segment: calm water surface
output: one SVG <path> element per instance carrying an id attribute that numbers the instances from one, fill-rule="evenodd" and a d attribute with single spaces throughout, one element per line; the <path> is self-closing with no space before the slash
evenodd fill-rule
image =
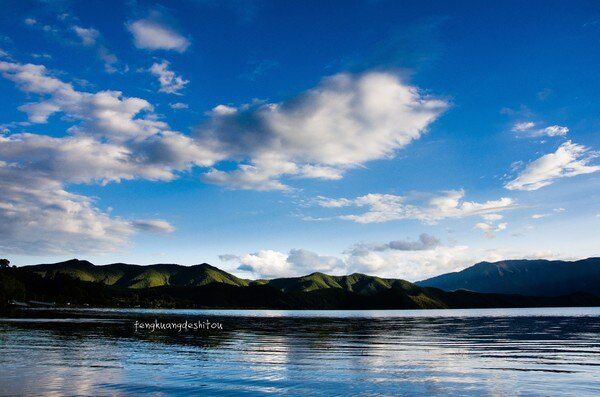
<path id="1" fill-rule="evenodd" d="M 552 309 L 449 310 L 433 311 L 286 311 L 176 310 L 26 310 L 0 319 L 0 395 L 261 395 L 265 394 L 312 395 L 495 395 L 545 395 L 600 396 L 600 308 L 561 308 Z M 135 323 L 176 323 L 186 321 L 220 323 L 223 329 L 201 330 L 135 330 Z"/>

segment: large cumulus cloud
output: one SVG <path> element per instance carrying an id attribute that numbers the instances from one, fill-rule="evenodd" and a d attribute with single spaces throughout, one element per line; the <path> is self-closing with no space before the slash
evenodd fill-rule
<path id="1" fill-rule="evenodd" d="M 421 136 L 448 106 L 446 101 L 424 95 L 415 87 L 406 84 L 395 74 L 382 72 L 369 72 L 356 75 L 342 73 L 325 79 L 317 86 L 289 100 L 278 103 L 256 103 L 239 107 L 220 105 L 213 110 L 208 121 L 197 129 L 197 138 L 239 163 L 236 169 L 227 171 L 214 168 L 204 177 L 207 181 L 235 188 L 264 190 L 289 188 L 279 179 L 283 176 L 326 179 L 340 179 L 345 171 L 369 161 L 391 157 L 395 152 Z"/>

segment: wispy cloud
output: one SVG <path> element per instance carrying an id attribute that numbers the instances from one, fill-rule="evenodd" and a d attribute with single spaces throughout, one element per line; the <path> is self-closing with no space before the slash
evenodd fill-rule
<path id="1" fill-rule="evenodd" d="M 352 199 L 343 198 L 339 199 L 331 199 L 321 197 L 317 199 L 317 204 L 323 207 L 330 208 L 355 207 L 367 207 L 368 211 L 357 214 L 349 214 L 339 215 L 338 218 L 360 223 L 379 223 L 407 219 L 413 219 L 428 223 L 433 223 L 446 218 L 460 218 L 474 216 L 492 216 L 499 220 L 497 212 L 509 210 L 515 208 L 516 204 L 514 200 L 506 197 L 481 203 L 464 201 L 465 192 L 461 190 L 446 191 L 441 195 L 432 197 L 424 203 L 420 202 L 414 202 L 409 197 L 387 194 L 370 194 Z"/>
<path id="2" fill-rule="evenodd" d="M 591 151 L 585 146 L 567 141 L 561 145 L 554 153 L 547 154 L 529 163 L 521 173 L 516 178 L 504 185 L 508 190 L 520 190 L 533 191 L 552 184 L 557 179 L 592 173 L 600 171 L 600 166 L 589 164 L 593 159 L 599 156 L 597 153 Z"/>
<path id="3" fill-rule="evenodd" d="M 154 219 L 150 220 L 136 220 L 131 223 L 136 228 L 140 230 L 153 232 L 160 233 L 171 233 L 175 231 L 175 227 L 168 222 L 163 220 Z"/>
<path id="4" fill-rule="evenodd" d="M 103 43 L 102 37 L 100 33 L 97 29 L 91 27 L 85 28 L 74 24 L 71 29 L 80 40 L 81 44 L 84 46 L 93 48 L 96 50 L 97 56 L 103 63 L 105 72 L 110 74 L 120 72 L 124 72 L 128 71 L 128 66 L 120 62 L 117 56 L 106 47 Z"/>
<path id="5" fill-rule="evenodd" d="M 536 123 L 529 121 L 519 122 L 514 124 L 511 131 L 517 132 L 523 135 L 530 137 L 540 137 L 545 136 L 552 137 L 561 136 L 563 137 L 567 135 L 569 131 L 569 127 L 557 125 L 552 125 L 544 127 L 537 127 Z"/>

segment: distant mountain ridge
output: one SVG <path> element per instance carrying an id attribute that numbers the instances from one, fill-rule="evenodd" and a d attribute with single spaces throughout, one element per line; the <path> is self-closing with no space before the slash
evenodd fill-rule
<path id="1" fill-rule="evenodd" d="M 567 293 L 561 296 L 541 297 L 512 294 L 492 294 L 464 291 L 449 292 L 437 288 L 417 285 L 404 280 L 382 278 L 357 273 L 345 276 L 333 276 L 317 272 L 301 277 L 280 278 L 268 280 L 244 280 L 208 264 L 184 266 L 174 264 L 138 265 L 120 263 L 98 266 L 86 261 L 75 259 L 63 262 L 6 269 L 0 269 L 0 307 L 10 305 L 14 302 L 53 302 L 59 306 L 137 307 L 271 309 L 411 309 L 586 306 L 600 306 L 600 295 L 588 293 Z"/>
<path id="2" fill-rule="evenodd" d="M 97 266 L 87 261 L 75 259 L 59 263 L 28 266 L 23 267 L 45 277 L 60 274 L 68 275 L 79 280 L 98 282 L 110 286 L 136 289 L 171 286 L 176 287 L 187 287 L 202 286 L 214 283 L 234 286 L 267 285 L 286 293 L 309 292 L 326 289 L 336 289 L 361 295 L 370 295 L 391 289 L 412 290 L 421 287 L 433 287 L 448 291 L 463 290 L 485 293 L 516 294 L 535 296 L 557 296 L 580 292 L 588 293 L 600 296 L 600 258 L 590 258 L 572 262 L 540 260 L 508 260 L 497 262 L 481 262 L 458 272 L 449 273 L 414 283 L 398 279 L 390 279 L 356 273 L 344 276 L 333 276 L 318 272 L 299 277 L 279 278 L 267 280 L 250 280 L 242 279 L 206 263 L 192 266 L 168 264 L 139 265 L 120 263 Z"/>
<path id="3" fill-rule="evenodd" d="M 423 287 L 434 287 L 448 291 L 465 290 L 483 293 L 518 294 L 536 296 L 556 296 L 580 292 L 588 293 L 600 296 L 600 258 L 590 258 L 576 261 L 522 260 L 507 260 L 493 263 L 487 262 L 482 262 L 458 272 L 449 273 L 414 283 Z"/>

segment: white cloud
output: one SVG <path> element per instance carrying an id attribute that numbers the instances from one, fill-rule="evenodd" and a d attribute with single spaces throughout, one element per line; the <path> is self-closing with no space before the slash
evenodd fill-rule
<path id="1" fill-rule="evenodd" d="M 81 40 L 84 46 L 91 46 L 95 45 L 98 38 L 99 34 L 98 30 L 91 28 L 85 28 L 78 26 L 73 26 L 72 29 Z"/>
<path id="2" fill-rule="evenodd" d="M 495 232 L 499 232 L 507 229 L 508 224 L 506 223 L 499 223 L 497 226 L 491 223 L 481 222 L 480 222 L 475 225 L 475 228 L 480 230 L 484 232 L 484 234 L 487 238 L 491 238 L 495 237 L 494 231 Z"/>
<path id="3" fill-rule="evenodd" d="M 416 241 L 397 240 L 391 241 L 382 245 L 377 245 L 372 248 L 376 251 L 396 250 L 401 251 L 420 251 L 433 249 L 441 245 L 441 241 L 434 236 L 424 233 L 420 235 L 418 240 Z"/>
<path id="4" fill-rule="evenodd" d="M 497 231 L 499 231 L 506 230 L 508 223 L 501 223 L 497 225 L 496 230 Z"/>
<path id="5" fill-rule="evenodd" d="M 203 176 L 203 180 L 210 183 L 221 185 L 230 189 L 241 189 L 262 191 L 273 190 L 288 190 L 289 188 L 277 179 L 281 175 L 278 171 L 281 169 L 271 172 L 271 169 L 257 167 L 257 166 L 242 164 L 237 169 L 229 172 L 213 169 L 208 172 Z M 295 165 L 291 164 L 290 169 L 295 169 Z"/>
<path id="6" fill-rule="evenodd" d="M 520 132 L 525 131 L 532 129 L 535 125 L 535 123 L 533 122 L 518 122 L 513 126 L 512 130 Z"/>
<path id="7" fill-rule="evenodd" d="M 354 205 L 354 200 L 345 198 L 341 198 L 337 199 L 320 196 L 316 198 L 316 203 L 320 206 L 326 208 L 340 208 Z"/>
<path id="8" fill-rule="evenodd" d="M 125 243 L 130 235 L 138 230 L 172 232 L 173 227 L 161 220 L 126 220 L 113 217 L 94 206 L 90 198 L 65 191 L 65 185 L 76 183 L 107 183 L 140 178 L 152 180 L 170 180 L 176 178 L 178 173 L 189 169 L 194 165 L 212 165 L 214 152 L 204 148 L 191 138 L 171 130 L 165 122 L 158 121 L 151 105 L 143 99 L 126 97 L 116 91 L 84 92 L 74 89 L 72 85 L 54 77 L 41 65 L 0 62 L 0 74 L 15 83 L 19 89 L 33 96 L 40 95 L 40 101 L 25 104 L 19 108 L 28 114 L 29 123 L 44 123 L 54 113 L 63 113 L 65 120 L 73 124 L 67 131 L 67 135 L 58 137 L 27 133 L 4 134 L 0 136 L 0 170 L 1 176 L 0 223 L 8 227 L 2 229 L 3 249 L 12 252 L 66 252 L 105 251 Z"/>
<path id="9" fill-rule="evenodd" d="M 221 261 L 232 261 L 239 264 L 238 270 L 251 273 L 256 277 L 265 278 L 287 277 L 300 276 L 315 272 L 322 272 L 330 274 L 343 274 L 347 269 L 347 265 L 343 259 L 333 256 L 320 255 L 311 251 L 303 249 L 293 249 L 287 254 L 271 250 L 262 250 L 255 253 L 246 254 L 239 256 L 229 254 L 220 256 Z"/>
<path id="10" fill-rule="evenodd" d="M 358 243 L 351 247 L 346 253 L 349 253 L 353 255 L 357 255 L 366 251 L 382 252 L 395 250 L 396 251 L 423 251 L 435 249 L 436 247 L 441 246 L 441 242 L 437 237 L 424 233 L 422 233 L 417 240 L 413 241 L 407 240 L 395 240 L 385 243 L 368 244 L 364 243 Z"/>
<path id="11" fill-rule="evenodd" d="M 503 216 L 499 214 L 486 214 L 482 215 L 482 218 L 488 221 L 497 221 L 503 219 Z"/>
<path id="12" fill-rule="evenodd" d="M 547 217 L 551 215 L 546 213 L 547 214 L 534 214 L 530 217 L 533 219 L 539 219 Z"/>
<path id="13" fill-rule="evenodd" d="M 44 123 L 54 114 L 61 112 L 70 119 L 80 122 L 69 129 L 70 134 L 92 136 L 108 140 L 112 143 L 148 139 L 144 144 L 137 142 L 135 150 L 149 146 L 156 148 L 167 141 L 175 145 L 181 154 L 195 155 L 186 164 L 210 165 L 225 159 L 251 158 L 251 164 L 241 164 L 236 170 L 227 172 L 215 169 L 206 174 L 206 180 L 234 188 L 267 189 L 287 189 L 279 179 L 283 174 L 307 178 L 340 179 L 344 170 L 372 159 L 389 157 L 398 148 L 417 138 L 447 105 L 442 101 L 422 97 L 414 87 L 405 86 L 393 75 L 382 73 L 368 73 L 358 76 L 338 75 L 326 80 L 316 88 L 291 101 L 275 104 L 254 105 L 237 109 L 223 104 L 215 108 L 207 125 L 201 128 L 194 140 L 180 134 L 168 133 L 168 126 L 154 117 L 152 105 L 143 99 L 124 97 L 119 91 L 101 91 L 97 93 L 88 93 L 75 90 L 72 85 L 53 78 L 43 66 L 2 62 L 0 68 L 3 77 L 13 80 L 21 90 L 29 93 L 43 95 L 45 99 L 23 105 L 20 109 L 28 114 L 31 123 Z"/>
<path id="14" fill-rule="evenodd" d="M 542 128 L 535 128 L 536 124 L 533 122 L 518 122 L 513 126 L 512 130 L 516 132 L 523 133 L 527 136 L 532 137 L 536 137 L 547 136 L 552 137 L 561 136 L 565 136 L 569 133 L 569 128 L 564 126 L 554 125 L 549 126 Z"/>
<path id="15" fill-rule="evenodd" d="M 124 66 L 118 67 L 119 61 L 116 55 L 111 52 L 106 48 L 100 45 L 97 51 L 97 55 L 104 64 L 104 71 L 110 74 L 115 73 L 121 71 L 125 72 L 129 69 L 126 65 Z"/>
<path id="16" fill-rule="evenodd" d="M 173 50 L 181 53 L 186 51 L 190 44 L 189 40 L 170 28 L 153 21 L 142 19 L 128 24 L 128 28 L 134 37 L 134 43 L 137 48 L 151 50 Z"/>
<path id="17" fill-rule="evenodd" d="M 91 198 L 65 191 L 60 182 L 46 177 L 42 174 L 31 173 L 20 169 L 18 165 L 13 165 L 0 161 L 0 190 L 2 194 L 0 201 L 0 250 L 5 252 L 30 254 L 56 254 L 90 252 L 102 253 L 113 250 L 125 244 L 139 224 L 153 223 L 164 228 L 168 225 L 172 228 L 167 222 L 158 220 L 146 221 L 141 220 L 131 221 L 113 217 L 97 208 Z"/>
<path id="18" fill-rule="evenodd" d="M 505 187 L 510 190 L 521 190 L 532 191 L 551 184 L 557 179 L 591 173 L 600 171 L 600 166 L 590 165 L 590 161 L 598 155 L 584 146 L 567 141 L 560 146 L 554 153 L 547 154 L 528 164 L 522 172 L 513 180 L 507 183 Z"/>
<path id="19" fill-rule="evenodd" d="M 378 223 L 406 219 L 415 219 L 427 223 L 433 223 L 446 218 L 462 218 L 477 215 L 496 218 L 500 215 L 494 213 L 515 208 L 517 204 L 510 198 L 502 198 L 481 203 L 464 201 L 465 192 L 461 190 L 452 190 L 431 198 L 425 203 L 412 203 L 410 197 L 387 194 L 370 194 L 352 199 L 328 199 L 321 197 L 317 199 L 317 204 L 323 207 L 330 208 L 353 207 L 368 207 L 368 211 L 358 214 L 349 214 L 337 216 L 341 218 L 359 223 Z"/>
<path id="20" fill-rule="evenodd" d="M 136 228 L 140 230 L 153 232 L 158 233 L 171 233 L 175 231 L 175 227 L 168 222 L 163 220 L 155 219 L 149 220 L 137 220 L 132 222 L 132 225 Z"/>
<path id="21" fill-rule="evenodd" d="M 29 26 L 32 26 L 36 24 L 38 22 L 33 18 L 25 18 L 24 21 L 25 24 Z"/>
<path id="22" fill-rule="evenodd" d="M 39 94 L 46 94 L 55 93 L 59 91 L 66 91 L 72 89 L 71 85 L 49 76 L 45 67 L 41 65 L 27 64 L 23 64 L 8 62 L 0 62 L 0 71 L 3 77 L 13 81 L 24 92 Z"/>
<path id="23" fill-rule="evenodd" d="M 413 281 L 421 280 L 439 274 L 457 270 L 468 265 L 473 264 L 474 260 L 466 246 L 439 246 L 433 249 L 414 251 L 390 251 L 382 252 L 366 251 L 346 257 L 347 267 L 346 273 L 356 272 L 390 278 L 398 278 Z"/>
<path id="24" fill-rule="evenodd" d="M 193 164 L 200 164 L 203 157 L 202 151 L 190 138 L 180 134 L 168 131 L 161 134 L 134 142 L 104 143 L 90 136 L 80 135 L 58 138 L 35 134 L 14 134 L 0 138 L 0 157 L 7 162 L 21 164 L 22 173 L 32 173 L 68 183 L 91 183 L 96 182 L 104 184 L 139 178 L 168 181 L 174 179 L 177 171 L 189 169 Z"/>
<path id="25" fill-rule="evenodd" d="M 124 97 L 120 91 L 100 91 L 96 93 L 91 93 L 74 90 L 73 86 L 49 75 L 45 67 L 40 65 L 0 62 L 0 72 L 3 77 L 15 82 L 20 89 L 28 93 L 43 95 L 45 99 L 23 105 L 19 109 L 28 114 L 30 121 L 34 123 L 45 123 L 54 113 L 61 112 L 70 119 L 82 122 L 74 127 L 69 132 L 76 134 L 85 134 L 94 135 L 116 141 L 123 141 L 127 139 L 152 136 L 168 128 L 167 124 L 152 117 L 153 106 L 146 100 L 139 98 Z"/>
<path id="26" fill-rule="evenodd" d="M 326 273 L 343 274 L 346 268 L 346 264 L 342 259 L 332 256 L 320 255 L 308 250 L 302 249 L 293 249 L 287 254 L 271 250 L 262 250 L 255 253 L 246 254 L 239 256 L 230 254 L 220 255 L 219 259 L 225 262 L 234 262 L 238 264 L 238 270 L 251 273 L 256 277 L 267 278 L 300 276 L 319 271 Z"/>
<path id="27" fill-rule="evenodd" d="M 0 189 L 3 193 L 0 199 L 0 224 L 4 225 L 0 246 L 6 251 L 31 253 L 97 252 L 112 250 L 125 243 L 136 230 L 169 232 L 174 229 L 163 220 L 143 220 L 129 221 L 112 217 L 95 207 L 91 198 L 66 192 L 63 184 L 70 183 L 107 182 L 140 177 L 151 179 L 173 179 L 173 164 L 150 158 L 138 161 L 137 156 L 144 157 L 143 151 L 135 153 L 128 147 L 109 143 L 101 143 L 89 137 L 83 136 L 56 138 L 32 134 L 13 134 L 6 137 L 0 137 L 0 158 L 7 160 L 0 162 Z"/>
<path id="28" fill-rule="evenodd" d="M 185 103 L 179 102 L 175 102 L 177 103 L 170 103 L 169 106 L 173 109 L 177 110 L 184 109 L 188 109 L 189 107 L 189 105 Z"/>
<path id="29" fill-rule="evenodd" d="M 359 75 L 339 74 L 325 79 L 317 86 L 289 100 L 279 103 L 257 103 L 236 108 L 226 105 L 215 107 L 208 122 L 198 128 L 197 137 L 204 142 L 209 142 L 230 158 L 240 161 L 241 165 L 233 171 L 214 171 L 208 174 L 207 181 L 235 188 L 286 189 L 280 179 L 283 175 L 305 178 L 340 179 L 346 170 L 360 166 L 368 161 L 393 157 L 395 152 L 420 137 L 448 106 L 445 101 L 425 96 L 416 88 L 405 84 L 394 74 L 382 72 L 368 72 Z"/>
<path id="30" fill-rule="evenodd" d="M 31 53 L 30 56 L 36 59 L 52 59 L 52 57 L 50 54 L 44 53 Z"/>
<path id="31" fill-rule="evenodd" d="M 271 250 L 264 250 L 254 253 L 237 256 L 229 254 L 220 256 L 221 261 L 233 262 L 239 265 L 238 270 L 251 273 L 255 277 L 265 278 L 302 276 L 317 271 L 337 275 L 344 275 L 357 272 L 384 277 L 407 279 L 414 281 L 449 271 L 453 271 L 474 263 L 467 246 L 460 246 L 449 247 L 442 245 L 438 239 L 432 236 L 424 234 L 416 241 L 397 240 L 386 243 L 363 243 L 354 245 L 344 252 L 342 257 L 323 255 L 304 249 L 292 249 L 287 254 Z"/>
<path id="32" fill-rule="evenodd" d="M 262 250 L 255 253 L 245 254 L 239 257 L 236 257 L 232 255 L 222 255 L 221 258 L 230 257 L 235 257 L 239 264 L 238 270 L 247 271 L 262 277 L 282 277 L 290 274 L 289 264 L 287 262 L 287 255 L 273 250 Z"/>
<path id="33" fill-rule="evenodd" d="M 170 65 L 168 61 L 164 60 L 160 63 L 153 63 L 149 70 L 151 74 L 158 78 L 161 87 L 158 92 L 163 92 L 171 94 L 179 94 L 179 91 L 183 89 L 189 82 L 188 80 L 184 80 L 181 76 L 176 75 L 176 73 L 168 69 Z"/>
<path id="34" fill-rule="evenodd" d="M 305 274 L 308 272 L 313 272 L 317 271 L 322 272 L 338 273 L 344 269 L 344 264 L 342 260 L 334 256 L 320 255 L 305 249 L 293 249 L 288 253 L 287 261 L 292 267 L 295 273 Z"/>
<path id="35" fill-rule="evenodd" d="M 569 131 L 568 127 L 563 126 L 553 125 L 552 126 L 546 127 L 541 130 L 544 133 L 541 135 L 551 136 L 549 137 L 560 136 L 566 136 Z"/>
<path id="36" fill-rule="evenodd" d="M 34 254 L 38 253 L 95 252 L 110 250 L 124 243 L 133 231 L 129 223 L 117 218 L 112 218 L 95 207 L 88 197 L 72 194 L 63 190 L 60 183 L 23 172 L 5 162 L 0 162 L 0 189 L 2 193 L 0 200 L 0 250 L 8 252 Z"/>
<path id="37" fill-rule="evenodd" d="M 221 260 L 223 262 L 228 262 L 237 261 L 239 260 L 239 256 L 231 254 L 221 254 L 223 255 L 219 255 L 219 260 Z"/>
<path id="38" fill-rule="evenodd" d="M 216 106 L 208 113 L 217 116 L 221 116 L 234 114 L 237 112 L 237 108 L 226 105 L 221 104 Z"/>

